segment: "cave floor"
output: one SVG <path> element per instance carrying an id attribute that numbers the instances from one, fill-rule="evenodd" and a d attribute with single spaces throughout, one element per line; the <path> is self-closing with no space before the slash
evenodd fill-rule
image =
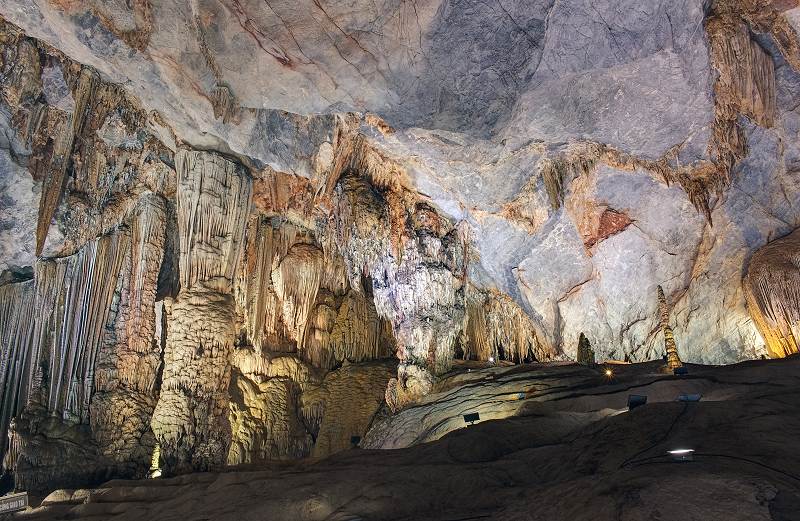
<path id="1" fill-rule="evenodd" d="M 756 361 L 721 367 L 689 365 L 689 375 L 680 377 L 659 373 L 660 363 L 613 366 L 614 378 L 608 381 L 601 367 L 590 369 L 572 364 L 533 365 L 482 369 L 463 366 L 443 380 L 439 392 L 405 414 L 419 424 L 450 406 L 448 420 L 464 412 L 464 398 L 497 388 L 480 399 L 507 409 L 510 381 L 522 386 L 545 377 L 563 383 L 555 394 L 515 393 L 514 417 L 487 421 L 439 435 L 435 441 L 395 450 L 353 449 L 324 460 L 275 464 L 257 469 L 239 468 L 143 481 L 113 481 L 87 491 L 57 491 L 41 506 L 13 516 L 25 520 L 82 519 L 207 521 L 292 520 L 569 520 L 798 520 L 800 516 L 800 357 L 780 360 Z M 674 462 L 666 451 L 684 448 L 695 449 L 693 461 Z M 629 394 L 648 395 L 648 403 L 629 412 L 625 406 Z M 704 395 L 700 402 L 679 402 L 677 396 L 690 392 Z M 384 422 L 384 430 L 403 423 Z"/>

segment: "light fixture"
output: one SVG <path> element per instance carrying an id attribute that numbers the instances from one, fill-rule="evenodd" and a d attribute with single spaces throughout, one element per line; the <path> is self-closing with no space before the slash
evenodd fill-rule
<path id="1" fill-rule="evenodd" d="M 490 356 L 488 359 L 488 362 L 491 364 L 493 364 L 495 360 L 494 357 Z"/>
<path id="2" fill-rule="evenodd" d="M 468 413 L 463 415 L 463 418 L 466 424 L 470 425 L 474 425 L 474 423 L 480 420 L 480 416 L 479 413 Z"/>
<path id="3" fill-rule="evenodd" d="M 669 450 L 668 452 L 674 461 L 693 461 L 693 457 L 694 449 L 675 449 L 673 450 Z"/>
<path id="4" fill-rule="evenodd" d="M 607 368 L 604 372 L 605 376 L 610 379 L 611 378 L 613 377 L 613 372 L 612 370 Z"/>
<path id="5" fill-rule="evenodd" d="M 628 395 L 628 411 L 632 410 L 637 407 L 647 404 L 647 395 Z"/>

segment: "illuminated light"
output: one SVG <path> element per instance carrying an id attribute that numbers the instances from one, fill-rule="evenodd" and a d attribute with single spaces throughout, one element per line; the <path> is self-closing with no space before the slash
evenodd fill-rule
<path id="1" fill-rule="evenodd" d="M 693 457 L 694 449 L 675 449 L 667 451 L 674 461 L 693 461 Z"/>
<path id="2" fill-rule="evenodd" d="M 160 469 L 157 469 L 151 473 L 150 477 L 153 478 L 158 478 L 161 476 L 162 472 Z"/>
<path id="3" fill-rule="evenodd" d="M 605 372 L 605 376 L 609 378 L 613 377 L 613 371 L 610 369 L 606 369 Z"/>
<path id="4" fill-rule="evenodd" d="M 494 357 L 489 357 L 488 360 L 489 363 L 494 363 L 495 360 Z"/>

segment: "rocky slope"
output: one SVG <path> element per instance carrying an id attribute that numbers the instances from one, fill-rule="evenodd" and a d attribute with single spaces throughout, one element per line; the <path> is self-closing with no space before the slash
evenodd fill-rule
<path id="1" fill-rule="evenodd" d="M 499 0 L 495 2 L 133 1 L 7 0 L 0 5 L 0 451 L 18 486 L 38 491 L 113 477 L 143 477 L 155 462 L 165 474 L 327 454 L 349 447 L 370 425 L 404 425 L 402 435 L 418 441 L 442 435 L 416 432 L 418 420 L 406 415 L 439 389 L 457 359 L 523 362 L 575 359 L 580 334 L 590 341 L 598 359 L 642 361 L 660 358 L 664 351 L 663 314 L 685 362 L 718 364 L 795 352 L 800 302 L 793 287 L 799 271 L 790 234 L 800 226 L 800 8 L 794 0 L 600 2 L 592 0 Z M 407 443 L 375 435 L 376 446 Z M 664 287 L 664 314 L 659 312 L 659 287 Z"/>
<path id="2" fill-rule="evenodd" d="M 474 410 L 468 399 L 480 400 L 482 418 L 514 414 L 513 418 L 483 422 L 464 429 L 463 419 L 457 429 L 435 442 L 398 450 L 351 450 L 321 462 L 188 475 L 177 478 L 142 481 L 113 481 L 94 489 L 56 491 L 40 506 L 14 519 L 121 519 L 198 520 L 205 519 L 346 520 L 369 519 L 392 520 L 591 520 L 712 519 L 785 521 L 795 519 L 800 503 L 800 460 L 793 445 L 798 426 L 797 372 L 800 361 L 797 356 L 781 361 L 750 362 L 724 368 L 692 366 L 688 377 L 667 377 L 653 370 L 657 365 L 615 366 L 615 379 L 609 383 L 601 371 L 570 365 L 475 371 L 450 378 L 450 389 L 431 395 L 425 405 L 408 410 L 409 418 L 456 418 L 461 412 Z M 666 451 L 679 448 L 695 448 L 693 462 L 674 463 Z M 648 395 L 648 403 L 629 412 L 625 406 L 628 393 Z M 508 391 L 539 386 L 539 390 L 516 402 L 508 402 Z M 687 404 L 675 400 L 681 393 L 702 393 L 701 401 Z M 434 433 L 423 425 L 415 433 Z M 394 423 L 398 435 L 406 424 Z M 476 380 L 493 380 L 477 386 Z M 515 412 L 507 406 L 518 402 Z"/>

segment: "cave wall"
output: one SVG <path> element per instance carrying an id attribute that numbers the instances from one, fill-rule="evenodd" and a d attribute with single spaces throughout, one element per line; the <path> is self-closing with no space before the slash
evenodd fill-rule
<path id="1" fill-rule="evenodd" d="M 274 170 L 252 171 L 235 158 L 184 147 L 170 150 L 148 128 L 148 116 L 134 100 L 91 68 L 79 65 L 3 21 L 2 107 L 9 183 L 24 174 L 38 190 L 14 205 L 32 205 L 34 210 L 12 215 L 15 225 L 4 236 L 4 247 L 18 232 L 34 239 L 20 268 L 16 263 L 20 252 L 4 257 L 4 277 L 0 292 L 2 347 L 0 370 L 4 392 L 0 413 L 4 472 L 13 472 L 17 487 L 37 492 L 112 478 L 145 476 L 156 451 L 163 471 L 171 473 L 230 464 L 325 455 L 351 446 L 350 437 L 363 435 L 380 405 L 395 364 L 391 360 L 396 346 L 391 324 L 376 312 L 369 278 L 349 280 L 343 259 L 334 248 L 325 248 L 328 221 L 311 214 L 309 183 L 296 183 L 299 192 L 290 195 Z M 351 375 L 359 385 L 345 389 Z M 350 430 L 336 430 L 339 421 Z"/>
<path id="2" fill-rule="evenodd" d="M 335 1 L 324 11 L 276 2 L 270 13 L 250 2 L 216 4 L 176 1 L 121 4 L 9 1 L 0 7 L 0 273 L 1 377 L 5 389 L 0 412 L 5 470 L 14 471 L 18 486 L 32 488 L 146 474 L 155 450 L 166 473 L 328 454 L 348 447 L 384 405 L 396 412 L 427 394 L 458 357 L 526 362 L 574 358 L 580 334 L 585 334 L 601 359 L 649 360 L 663 352 L 656 287 L 663 286 L 680 357 L 686 362 L 720 363 L 790 352 L 779 345 L 794 321 L 774 313 L 770 299 L 787 302 L 781 279 L 759 274 L 757 256 L 749 283 L 741 284 L 754 251 L 800 227 L 798 170 L 799 8 L 784 2 L 674 2 L 510 1 L 502 13 L 478 2 L 459 8 L 431 1 L 413 12 L 415 24 L 393 24 L 412 15 L 406 3 L 350 9 Z"/>

